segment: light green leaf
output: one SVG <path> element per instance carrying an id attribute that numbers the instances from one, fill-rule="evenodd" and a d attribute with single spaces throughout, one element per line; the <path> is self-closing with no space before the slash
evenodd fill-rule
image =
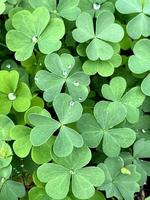
<path id="1" fill-rule="evenodd" d="M 117 125 L 122 122 L 125 118 L 127 113 L 124 107 L 121 103 L 117 102 L 108 103 L 108 102 L 101 101 L 96 104 L 94 108 L 94 115 L 96 119 L 101 126 L 104 130 L 111 128 Z"/>
<path id="2" fill-rule="evenodd" d="M 116 5 L 117 10 L 121 13 L 125 14 L 138 13 L 142 12 L 142 1 L 138 0 L 131 0 L 133 1 L 127 0 L 117 0 L 115 5 Z M 125 5 L 127 6 L 124 6 Z"/>
<path id="3" fill-rule="evenodd" d="M 60 130 L 59 134 L 56 139 L 54 145 L 54 152 L 57 156 L 61 157 L 65 157 L 69 155 L 73 151 L 73 147 L 75 147 L 79 148 L 83 146 L 83 141 L 82 137 L 79 133 L 72 129 L 68 127 L 64 126 L 62 126 Z"/>
<path id="4" fill-rule="evenodd" d="M 10 135 L 13 141 L 14 140 L 15 140 L 13 144 L 13 149 L 16 155 L 22 158 L 26 157 L 29 153 L 32 145 L 31 144 L 30 139 L 30 135 L 31 129 L 28 127 L 21 125 L 16 125 L 15 127 L 11 129 L 11 133 Z"/>
<path id="5" fill-rule="evenodd" d="M 62 199 L 66 197 L 68 192 L 69 192 L 70 178 L 69 170 L 64 167 L 63 166 L 51 163 L 46 163 L 48 164 L 44 164 L 38 168 L 37 173 L 37 175 L 40 181 L 47 183 L 45 188 L 46 192 L 51 198 L 58 199 Z M 62 189 L 63 187 L 63 191 Z"/>
<path id="6" fill-rule="evenodd" d="M 61 94 L 60 94 L 56 97 L 55 98 L 53 102 L 53 106 L 56 113 L 58 117 L 60 122 L 65 125 L 66 124 L 72 123 L 78 121 L 82 114 L 83 109 L 80 103 L 78 102 L 74 102 L 72 99 L 68 94 L 63 93 Z"/>
<path id="7" fill-rule="evenodd" d="M 12 120 L 8 117 L 4 115 L 0 115 L 0 140 L 4 140 L 8 141 L 11 140 L 10 133 L 11 129 L 15 126 Z"/>
<path id="8" fill-rule="evenodd" d="M 149 89 L 150 81 L 150 75 L 149 73 L 147 77 L 146 75 L 146 77 L 143 81 L 141 85 L 141 87 L 142 91 L 145 95 L 150 96 L 150 87 Z"/>
<path id="9" fill-rule="evenodd" d="M 10 145 L 5 142 L 0 140 L 0 169 L 8 166 L 10 163 L 12 159 L 12 151 Z"/>

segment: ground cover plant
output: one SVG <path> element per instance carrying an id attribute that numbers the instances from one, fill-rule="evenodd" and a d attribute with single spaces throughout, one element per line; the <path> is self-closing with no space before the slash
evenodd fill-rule
<path id="1" fill-rule="evenodd" d="M 10 0 L 0 0 L 0 200 L 104 200 L 109 199 L 116 200 L 149 200 L 150 152 L 150 40 L 150 0 L 144 0 Z"/>

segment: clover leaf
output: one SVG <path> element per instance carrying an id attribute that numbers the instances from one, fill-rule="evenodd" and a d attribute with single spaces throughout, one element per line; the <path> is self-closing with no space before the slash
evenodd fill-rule
<path id="1" fill-rule="evenodd" d="M 38 187 L 33 187 L 29 192 L 28 194 L 29 198 L 29 200 L 40 200 L 38 199 L 43 200 L 52 200 L 46 193 L 44 188 Z"/>
<path id="2" fill-rule="evenodd" d="M 119 102 L 113 102 L 111 103 L 103 101 L 100 101 L 95 105 L 94 110 L 94 117 L 92 114 L 88 113 L 83 114 L 79 121 L 77 122 L 77 126 L 83 137 L 84 141 L 89 147 L 93 148 L 97 147 L 100 143 L 103 138 L 103 143 L 102 145 L 103 151 L 107 156 L 111 157 L 115 157 L 119 155 L 121 148 L 126 148 L 130 146 L 135 142 L 136 136 L 135 132 L 131 129 L 130 128 L 126 128 L 114 127 L 124 121 L 125 118 L 127 113 L 126 110 L 123 105 Z"/>
<path id="3" fill-rule="evenodd" d="M 128 62 L 129 68 L 133 73 L 137 74 L 141 74 L 146 72 L 150 72 L 150 66 L 149 62 L 150 56 L 149 50 L 150 52 L 150 40 L 148 39 L 140 39 L 135 45 L 133 49 L 134 55 L 130 56 Z M 150 91 L 149 87 L 150 79 L 150 74 L 148 74 L 143 81 L 141 85 L 141 88 L 144 94 L 150 96 Z"/>
<path id="4" fill-rule="evenodd" d="M 150 149 L 149 151 L 150 140 L 145 140 L 144 138 L 137 140 L 133 147 L 133 162 L 137 167 L 137 171 L 141 174 L 141 178 L 140 182 L 142 186 L 143 185 L 147 179 L 147 176 L 150 176 L 150 162 L 143 159 L 145 158 L 149 158 L 150 156 Z"/>
<path id="5" fill-rule="evenodd" d="M 39 89 L 43 90 L 44 92 L 43 97 L 45 101 L 49 102 L 53 101 L 56 96 L 60 93 L 62 89 L 64 84 L 66 84 L 69 94 L 72 96 L 73 100 L 82 102 L 83 101 L 87 98 L 89 92 L 87 87 L 90 83 L 90 81 L 89 77 L 82 72 L 81 71 L 73 72 L 71 71 L 74 69 L 75 61 L 73 57 L 69 54 L 61 54 L 61 56 L 55 53 L 49 55 L 47 55 L 45 59 L 45 64 L 48 71 L 44 70 L 42 70 L 38 71 L 35 77 L 35 82 Z"/>
<path id="6" fill-rule="evenodd" d="M 12 158 L 12 151 L 10 145 L 5 142 L 0 140 L 0 169 L 1 169 L 8 166 L 11 162 Z"/>
<path id="7" fill-rule="evenodd" d="M 108 84 L 104 84 L 102 87 L 102 94 L 104 98 L 108 99 L 108 100 L 121 102 L 125 107 L 127 112 L 127 117 L 126 115 L 127 120 L 131 123 L 134 123 L 138 121 L 139 117 L 139 109 L 138 109 L 143 103 L 145 99 L 145 97 L 142 92 L 140 88 L 141 87 L 135 86 L 137 87 L 132 88 L 125 93 L 126 88 L 127 84 L 125 79 L 119 76 L 117 77 L 112 78 L 109 85 Z"/>
<path id="8" fill-rule="evenodd" d="M 46 0 L 42 1 L 38 0 L 34 1 L 35 0 L 29 0 L 29 2 L 33 8 L 38 8 L 36 7 L 44 6 L 48 9 L 50 13 L 53 13 L 68 20 L 72 21 L 76 20 L 76 19 L 80 13 L 80 10 L 78 6 L 79 2 L 79 0 L 71 0 L 73 1 L 67 0 L 59 0 L 58 5 L 57 4 L 56 6 L 57 2 L 56 0 Z"/>
<path id="9" fill-rule="evenodd" d="M 0 190 L 0 199 L 5 200 L 7 199 L 12 200 L 18 200 L 18 198 L 21 198 L 25 196 L 25 189 L 22 183 L 16 182 L 17 181 L 8 180 L 4 182 Z"/>
<path id="10" fill-rule="evenodd" d="M 4 115 L 0 115 L 0 140 L 8 141 L 11 140 L 10 134 L 10 130 L 15 126 L 12 120 L 8 117 Z"/>
<path id="11" fill-rule="evenodd" d="M 0 73 L 0 113 L 3 114 L 7 114 L 11 111 L 10 110 L 12 106 L 17 112 L 23 112 L 27 110 L 30 106 L 31 102 L 31 98 L 32 98 L 30 90 L 27 85 L 23 82 L 20 82 L 19 79 L 19 74 L 18 72 L 14 70 L 9 72 L 4 70 L 1 70 Z"/>
<path id="12" fill-rule="evenodd" d="M 136 16 L 128 22 L 127 27 L 127 32 L 131 38 L 135 39 L 139 39 L 142 36 L 146 37 L 150 36 L 150 27 L 149 29 L 150 21 L 150 5 L 148 1 L 132 0 L 133 1 L 127 0 L 117 0 L 116 3 L 116 7 L 119 12 L 123 14 L 135 14 Z M 144 27 L 143 25 L 144 23 Z M 135 30 L 136 28 L 136 32 Z"/>
<path id="13" fill-rule="evenodd" d="M 135 192 L 139 192 L 140 188 L 138 182 L 139 178 L 140 180 L 140 175 L 136 170 L 136 166 L 132 164 L 125 166 L 124 165 L 123 159 L 119 158 L 107 158 L 104 163 L 100 163 L 99 166 L 104 172 L 106 177 L 105 181 L 99 189 L 101 190 L 105 190 L 107 198 L 115 197 L 118 199 L 133 200 L 134 198 L 134 194 Z"/>
<path id="14" fill-rule="evenodd" d="M 61 47 L 61 43 L 60 40 L 63 36 L 65 31 L 65 29 L 63 21 L 59 18 L 51 18 L 50 20 L 50 16 L 48 11 L 45 7 L 41 7 L 34 10 L 32 14 L 29 10 L 23 10 L 18 12 L 13 16 L 12 21 L 12 22 L 14 29 L 9 31 L 8 32 L 6 36 L 6 41 L 8 48 L 12 51 L 16 52 L 15 54 L 16 60 L 22 61 L 26 60 L 30 57 L 31 57 L 33 51 L 36 44 L 37 43 L 40 51 L 45 54 L 48 54 L 53 52 L 57 50 Z"/>
<path id="15" fill-rule="evenodd" d="M 73 37 L 77 42 L 82 43 L 86 42 L 90 40 L 91 40 L 86 49 L 86 53 L 88 58 L 93 61 L 100 59 L 101 60 L 107 60 L 111 59 L 114 53 L 114 51 L 112 47 L 109 43 L 109 42 L 116 43 L 122 40 L 124 33 L 123 29 L 119 24 L 115 23 L 114 24 L 115 19 L 113 14 L 112 13 L 107 11 L 102 11 L 99 15 L 96 21 L 96 31 L 94 31 L 94 27 L 93 20 L 90 14 L 86 13 L 85 12 L 80 14 L 76 21 L 76 25 L 77 27 L 73 32 Z"/>
<path id="16" fill-rule="evenodd" d="M 31 141 L 30 140 L 30 136 L 31 128 L 30 128 L 26 126 L 20 125 L 16 125 L 15 127 L 11 129 L 11 131 L 10 135 L 12 140 L 14 140 L 13 147 L 13 149 L 16 155 L 21 158 L 24 158 L 29 155 L 30 149 L 31 151 L 31 156 L 34 162 L 38 164 L 42 164 L 51 160 L 51 156 L 50 151 L 54 142 L 54 138 L 50 138 L 47 142 L 42 145 L 38 147 L 32 147 Z"/>
<path id="17" fill-rule="evenodd" d="M 113 11 L 115 10 L 113 2 L 105 0 L 80 0 L 79 7 L 80 7 L 82 12 L 89 12 L 87 13 L 91 14 L 92 17 L 95 16 L 97 17 L 100 13 L 101 12 L 105 10 L 107 10 L 111 12 L 115 12 Z"/>
<path id="18" fill-rule="evenodd" d="M 31 131 L 30 138 L 31 142 L 33 146 L 40 146 L 46 142 L 53 134 L 55 132 L 59 129 L 59 133 L 57 137 L 56 138 L 54 145 L 54 151 L 58 156 L 62 157 L 67 156 L 73 151 L 73 147 L 75 147 L 79 148 L 83 146 L 83 141 L 82 137 L 78 132 L 73 129 L 66 126 L 68 124 L 78 121 L 82 114 L 82 109 L 83 111 L 81 104 L 78 102 L 74 102 L 70 96 L 66 94 L 60 94 L 54 99 L 53 104 L 53 106 L 59 120 L 59 122 L 54 119 L 45 116 L 41 116 L 37 114 L 33 114 L 29 115 L 29 120 L 31 124 L 35 126 Z"/>
<path id="19" fill-rule="evenodd" d="M 0 0 L 0 15 L 4 12 L 6 7 L 5 4 L 6 0 Z"/>
<path id="20" fill-rule="evenodd" d="M 89 60 L 85 61 L 85 62 L 82 67 L 83 67 L 83 71 L 87 74 L 89 75 L 93 75 L 97 73 L 103 77 L 107 77 L 112 75 L 114 73 L 115 69 L 116 68 L 120 66 L 122 62 L 122 59 L 120 55 L 118 54 L 114 54 L 111 59 L 104 61 L 100 60 L 94 61 Z"/>
<path id="21" fill-rule="evenodd" d="M 70 156 L 63 158 L 59 158 L 55 156 L 54 157 L 54 158 L 58 164 L 50 163 L 46 163 L 39 167 L 37 171 L 37 175 L 40 181 L 46 183 L 45 189 L 47 194 L 52 198 L 57 199 L 62 199 L 66 197 L 69 191 L 70 181 L 71 183 L 72 193 L 73 193 L 75 197 L 82 199 L 87 199 L 93 196 L 95 192 L 95 188 L 93 187 L 97 187 L 99 186 L 103 183 L 105 178 L 104 173 L 100 168 L 96 167 L 90 167 L 92 166 L 84 167 L 84 166 L 89 163 L 91 158 L 91 154 L 90 150 L 86 147 L 85 146 L 81 148 L 75 148 Z M 63 191 L 62 189 L 63 186 Z"/>

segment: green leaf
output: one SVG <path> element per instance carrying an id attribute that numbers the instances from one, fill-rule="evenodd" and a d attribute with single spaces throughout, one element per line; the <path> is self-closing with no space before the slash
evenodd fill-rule
<path id="1" fill-rule="evenodd" d="M 62 165 L 67 168 L 77 170 L 75 169 L 79 169 L 85 166 L 90 162 L 91 158 L 91 153 L 90 149 L 86 146 L 84 145 L 83 147 L 79 148 L 74 148 L 72 152 L 69 156 L 65 157 L 58 157 L 53 153 L 52 152 L 52 157 L 55 162 L 61 165 Z"/>
<path id="2" fill-rule="evenodd" d="M 107 158 L 104 163 L 99 164 L 99 166 L 104 172 L 106 177 L 105 181 L 101 187 L 98 189 L 103 190 L 107 191 L 106 192 L 106 196 L 107 198 L 116 197 L 117 199 L 121 199 L 130 200 L 134 199 L 134 194 L 135 192 L 139 192 L 140 188 L 138 182 L 139 178 L 140 180 L 140 175 L 136 170 L 136 166 L 132 164 L 127 166 L 125 166 L 125 169 L 130 172 L 130 176 L 128 173 L 122 173 L 124 166 L 123 160 L 120 158 Z"/>
<path id="3" fill-rule="evenodd" d="M 94 186 L 97 187 L 101 185 L 104 181 L 105 178 L 104 173 L 101 169 L 100 171 L 97 167 L 88 167 L 81 169 L 77 171 L 77 172 L 72 178 L 72 191 L 75 197 L 76 196 L 78 198 L 87 199 L 91 198 L 94 195 L 95 191 Z"/>
<path id="4" fill-rule="evenodd" d="M 56 1 L 54 0 L 42 0 L 44 1 L 39 0 L 33 1 L 35 0 L 29 0 L 30 5 L 34 8 L 35 8 L 39 7 L 44 6 L 51 12 L 56 9 Z"/>
<path id="5" fill-rule="evenodd" d="M 69 155 L 73 151 L 73 147 L 77 147 L 78 148 L 82 147 L 84 143 L 83 142 L 82 136 L 79 133 L 72 129 L 68 127 L 64 126 L 62 126 L 59 132 L 59 134 L 56 139 L 54 145 L 54 152 L 57 156 L 61 157 L 65 157 Z"/>
<path id="6" fill-rule="evenodd" d="M 93 22 L 92 17 L 87 13 L 84 13 L 80 14 L 76 21 L 77 30 L 76 28 L 73 32 L 73 37 L 77 42 L 82 43 L 83 43 L 93 38 L 94 37 Z"/>
<path id="7" fill-rule="evenodd" d="M 51 199 L 46 193 L 44 189 L 39 187 L 34 187 L 31 189 L 30 190 L 28 194 L 29 196 L 29 200 L 40 200 L 38 199 L 43 200 L 51 200 Z"/>
<path id="8" fill-rule="evenodd" d="M 13 141 L 14 140 L 15 140 L 13 144 L 13 149 L 16 155 L 22 158 L 26 157 L 29 153 L 32 145 L 31 144 L 30 139 L 30 135 L 31 129 L 28 127 L 26 127 L 22 125 L 16 125 L 15 127 L 11 129 L 11 133 L 10 135 Z"/>
<path id="9" fill-rule="evenodd" d="M 104 60 L 108 60 L 112 58 L 113 54 L 113 49 L 109 44 L 104 41 L 100 40 L 96 38 L 94 39 L 93 39 L 87 47 L 86 50 L 87 56 L 90 60 L 94 61 L 99 59 Z"/>
<path id="10" fill-rule="evenodd" d="M 122 60 L 120 55 L 116 54 L 114 54 L 112 58 L 109 60 L 103 61 L 99 60 L 95 61 L 88 60 L 84 63 L 82 67 L 84 72 L 85 73 L 89 75 L 93 75 L 97 73 L 101 76 L 103 77 L 107 77 L 112 75 L 113 74 L 116 67 L 120 67 L 118 66 L 121 65 Z"/>
<path id="11" fill-rule="evenodd" d="M 100 143 L 102 139 L 103 135 L 103 131 L 101 130 L 100 126 L 97 122 L 93 115 L 92 115 L 88 113 L 84 114 L 83 114 L 79 121 L 77 123 L 78 130 L 82 133 L 82 136 L 86 145 L 92 148 L 93 148 L 97 147 Z"/>
<path id="12" fill-rule="evenodd" d="M 51 161 L 51 154 L 50 152 L 52 148 L 54 142 L 54 138 L 52 136 L 47 142 L 42 145 L 37 147 L 33 147 L 32 149 L 31 156 L 34 162 L 38 164 L 41 164 Z"/>
<path id="13" fill-rule="evenodd" d="M 103 130 L 108 129 L 113 127 L 117 125 L 122 122 L 125 118 L 127 113 L 124 107 L 121 103 L 117 102 L 108 103 L 108 102 L 101 101 L 96 104 L 94 108 L 94 115 L 99 124 L 100 124 Z"/>
<path id="14" fill-rule="evenodd" d="M 12 151 L 10 145 L 5 142 L 0 140 L 0 169 L 8 166 L 10 163 L 12 159 Z"/>
<path id="15" fill-rule="evenodd" d="M 103 149 L 104 153 L 110 157 L 115 157 L 119 155 L 121 147 L 122 148 L 126 148 L 132 145 L 136 139 L 136 134 L 132 129 L 126 128 L 113 128 L 115 129 L 110 129 L 109 131 L 104 133 L 103 145 Z"/>
<path id="16" fill-rule="evenodd" d="M 7 141 L 11 140 L 10 133 L 11 129 L 15 126 L 12 120 L 8 117 L 4 115 L 0 115 L 0 140 L 4 140 Z"/>
<path id="17" fill-rule="evenodd" d="M 149 73 L 147 77 L 146 75 L 146 77 L 143 81 L 141 85 L 141 87 L 142 91 L 145 95 L 150 96 L 150 91 L 149 87 L 150 83 L 150 75 Z"/>
<path id="18" fill-rule="evenodd" d="M 115 5 L 116 5 L 117 10 L 121 13 L 125 14 L 138 13 L 142 12 L 142 1 L 138 0 L 131 0 L 133 1 L 127 0 L 117 0 Z M 125 5 L 127 6 L 124 6 Z"/>
<path id="19" fill-rule="evenodd" d="M 14 200 L 18 200 L 18 198 L 21 198 L 25 196 L 25 189 L 22 183 L 16 182 L 11 180 L 7 180 L 3 185 L 1 189 L 0 196 L 0 197 L 2 200 L 7 199 Z"/>
<path id="20" fill-rule="evenodd" d="M 56 113 L 59 119 L 59 120 L 63 125 L 75 122 L 79 120 L 82 114 L 83 109 L 80 103 L 75 101 L 75 103 L 70 96 L 64 93 L 63 93 L 61 94 L 60 94 L 56 97 L 55 98 L 53 102 L 53 106 Z"/>
<path id="21" fill-rule="evenodd" d="M 146 140 L 143 138 L 137 141 L 136 142 L 134 145 L 133 150 L 134 148 L 134 153 L 133 151 L 134 157 L 139 158 L 148 158 L 150 155 L 150 151 L 149 146 L 150 140 Z"/>
<path id="22" fill-rule="evenodd" d="M 40 181 L 47 183 L 45 188 L 46 192 L 51 198 L 58 199 L 62 199 L 66 197 L 69 191 L 70 177 L 69 170 L 64 167 L 63 166 L 52 163 L 46 163 L 48 164 L 44 164 L 38 168 L 37 173 L 37 175 Z M 63 191 L 62 189 L 63 186 Z"/>
<path id="23" fill-rule="evenodd" d="M 80 9 L 77 7 L 79 3 L 79 0 L 72 0 L 74 1 L 66 0 L 60 0 L 58 5 L 57 8 L 58 11 L 60 16 L 71 21 L 77 20 L 76 19 L 80 13 Z"/>
<path id="24" fill-rule="evenodd" d="M 129 22 L 127 25 L 127 32 L 130 37 L 134 39 L 138 39 L 142 36 L 147 37 L 150 35 L 150 27 L 149 29 L 150 21 L 150 17 L 149 17 L 143 13 L 142 13 L 138 15 L 131 20 Z M 135 29 L 135 27 L 137 31 L 136 32 L 134 31 Z M 143 25 L 144 23 L 144 27 Z"/>
<path id="25" fill-rule="evenodd" d="M 5 4 L 6 0 L 0 0 L 0 14 L 1 14 L 5 11 L 6 7 L 6 6 Z"/>
<path id="26" fill-rule="evenodd" d="M 49 117 L 43 116 L 36 114 L 33 114 L 29 115 L 29 122 L 35 126 L 31 131 L 30 138 L 30 140 L 33 146 L 39 146 L 47 142 L 48 140 L 52 135 L 60 126 L 60 124 L 55 120 Z"/>

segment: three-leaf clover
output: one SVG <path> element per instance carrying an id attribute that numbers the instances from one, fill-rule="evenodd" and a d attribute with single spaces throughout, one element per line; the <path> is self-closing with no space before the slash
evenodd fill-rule
<path id="1" fill-rule="evenodd" d="M 105 101 L 100 101 L 95 105 L 94 110 L 94 116 L 91 114 L 87 113 L 83 114 L 79 121 L 78 120 L 77 126 L 83 137 L 85 144 L 90 147 L 93 148 L 97 147 L 100 143 L 103 138 L 103 140 L 102 147 L 105 154 L 110 157 L 115 157 L 119 155 L 121 148 L 126 148 L 132 145 L 134 142 L 136 138 L 136 134 L 135 133 L 132 129 L 128 128 L 125 128 L 115 127 L 119 124 L 124 121 L 125 118 L 127 113 L 125 107 L 119 102 L 114 102 L 110 103 Z"/>
<path id="2" fill-rule="evenodd" d="M 15 126 L 12 120 L 8 117 L 4 115 L 0 115 L 0 140 L 5 141 L 9 141 L 11 140 L 10 133 L 11 129 Z"/>
<path id="3" fill-rule="evenodd" d="M 105 180 L 105 181 L 99 189 L 101 190 L 105 190 L 107 198 L 115 197 L 118 199 L 133 200 L 134 198 L 134 194 L 135 192 L 139 192 L 140 188 L 138 182 L 140 178 L 140 174 L 136 171 L 136 166 L 132 164 L 125 166 L 124 165 L 124 160 L 119 157 L 117 158 L 107 158 L 104 163 L 99 164 L 99 167 L 104 171 L 106 179 Z"/>
<path id="4" fill-rule="evenodd" d="M 18 12 L 13 16 L 12 20 L 12 24 L 14 28 L 13 30 L 8 31 L 7 35 L 6 36 L 6 41 L 8 48 L 12 51 L 16 52 L 15 54 L 16 60 L 22 61 L 26 60 L 30 57 L 31 57 L 33 50 L 37 42 L 40 51 L 45 54 L 48 54 L 53 52 L 57 50 L 61 47 L 61 42 L 60 40 L 63 36 L 65 32 L 65 29 L 63 21 L 59 18 L 50 18 L 50 15 L 48 11 L 45 7 L 39 7 L 33 11 L 33 13 L 27 10 L 23 10 Z"/>
<path id="5" fill-rule="evenodd" d="M 141 0 L 117 0 L 116 3 L 116 7 L 119 12 L 123 14 L 135 14 L 136 16 L 128 22 L 127 27 L 127 32 L 131 38 L 136 39 L 140 38 L 142 36 L 146 37 L 150 36 L 150 6 L 149 1 Z"/>
<path id="6" fill-rule="evenodd" d="M 133 49 L 134 55 L 130 56 L 128 62 L 129 68 L 133 73 L 137 74 L 141 74 L 146 72 L 150 72 L 150 62 L 149 64 L 150 54 L 150 40 L 148 39 L 140 39 L 135 45 Z M 150 96 L 150 87 L 149 89 L 150 81 L 150 73 L 144 78 L 144 79 L 141 85 L 141 88 L 144 94 Z"/>
<path id="7" fill-rule="evenodd" d="M 57 6 L 57 1 L 55 0 L 45 0 L 43 1 L 39 0 L 33 1 L 35 0 L 29 0 L 29 2 L 33 8 L 38 8 L 36 7 L 44 6 L 48 9 L 50 13 L 55 14 L 68 20 L 72 21 L 76 20 L 76 19 L 80 13 L 81 12 L 79 6 L 78 8 L 79 0 L 71 0 L 73 1 L 67 0 L 59 0 L 58 4 Z"/>
<path id="8" fill-rule="evenodd" d="M 80 71 L 75 72 L 71 71 L 74 69 L 75 61 L 73 57 L 69 54 L 64 53 L 59 56 L 58 54 L 54 53 L 53 54 L 47 55 L 45 59 L 45 63 L 46 67 L 49 71 L 43 70 L 38 71 L 35 77 L 35 82 L 38 87 L 39 88 L 44 91 L 43 97 L 45 101 L 49 102 L 53 101 L 56 96 L 60 93 L 62 89 L 65 82 L 69 93 L 72 97 L 74 101 L 80 101 L 80 102 L 84 101 L 87 97 L 89 92 L 88 88 L 87 88 L 90 83 L 90 79 L 87 75 Z"/>
<path id="9" fill-rule="evenodd" d="M 85 146 L 81 148 L 75 148 L 72 153 L 72 154 L 67 157 L 63 158 L 59 158 L 55 156 L 54 155 L 54 159 L 57 164 L 53 163 L 46 163 L 39 167 L 37 171 L 37 175 L 40 181 L 46 183 L 45 189 L 47 194 L 52 198 L 57 199 L 62 199 L 66 197 L 69 191 L 70 184 L 71 184 L 72 192 L 74 196 L 80 199 L 87 199 L 93 196 L 95 192 L 95 188 L 93 187 L 98 187 L 103 183 L 105 178 L 104 173 L 100 168 L 91 166 L 85 167 L 84 166 L 88 164 L 90 162 L 91 158 L 91 154 L 90 150 L 86 147 Z"/>
<path id="10" fill-rule="evenodd" d="M 39 146 L 45 143 L 52 135 L 55 132 L 59 129 L 59 133 L 57 137 L 56 138 L 54 145 L 54 150 L 55 154 L 61 157 L 67 156 L 72 152 L 74 147 L 75 147 L 79 148 L 83 146 L 83 141 L 82 137 L 78 132 L 71 128 L 65 125 L 75 122 L 79 120 L 82 114 L 82 109 L 83 111 L 81 104 L 78 102 L 74 102 L 70 96 L 66 94 L 60 94 L 54 99 L 53 103 L 53 107 L 58 117 L 59 121 L 59 122 L 54 119 L 45 116 L 41 116 L 37 114 L 33 114 L 29 115 L 29 120 L 31 124 L 35 126 L 31 131 L 30 138 L 31 142 L 33 146 Z"/>
<path id="11" fill-rule="evenodd" d="M 82 12 L 89 12 L 87 13 L 91 14 L 92 17 L 95 16 L 97 17 L 100 13 L 101 12 L 105 10 L 107 10 L 113 12 L 114 12 L 115 9 L 114 6 L 113 2 L 106 0 L 80 0 L 79 6 Z"/>
<path id="12" fill-rule="evenodd" d="M 114 51 L 110 43 L 116 43 L 122 40 L 124 33 L 123 28 L 118 24 L 113 21 L 115 21 L 115 17 L 114 16 L 111 12 L 107 11 L 102 11 L 99 15 L 96 21 L 96 31 L 94 31 L 94 26 L 93 19 L 91 15 L 85 12 L 80 14 L 76 21 L 76 25 L 77 27 L 73 32 L 73 37 L 76 41 L 80 43 L 84 43 L 90 40 L 92 40 L 88 45 L 86 49 L 86 53 L 88 58 L 93 61 L 100 59 L 101 60 L 107 60 L 111 59 L 114 53 Z"/>
<path id="13" fill-rule="evenodd" d="M 142 104 L 144 101 L 145 97 L 140 88 L 141 87 L 135 86 L 137 87 L 132 88 L 125 93 L 127 85 L 126 81 L 124 78 L 117 76 L 119 77 L 116 77 L 112 78 L 109 85 L 108 84 L 104 84 L 102 87 L 102 94 L 104 98 L 108 99 L 108 100 L 121 102 L 125 107 L 127 111 L 127 117 L 126 115 L 127 120 L 131 123 L 134 123 L 138 121 L 139 117 L 139 109 L 138 109 Z"/>
<path id="14" fill-rule="evenodd" d="M 11 111 L 10 110 L 12 106 L 17 112 L 23 112 L 27 110 L 30 107 L 31 101 L 32 96 L 30 90 L 27 85 L 23 82 L 20 82 L 19 79 L 19 74 L 18 72 L 14 70 L 9 72 L 4 70 L 1 70 L 0 73 L 0 113 L 3 114 L 7 114 Z"/>

